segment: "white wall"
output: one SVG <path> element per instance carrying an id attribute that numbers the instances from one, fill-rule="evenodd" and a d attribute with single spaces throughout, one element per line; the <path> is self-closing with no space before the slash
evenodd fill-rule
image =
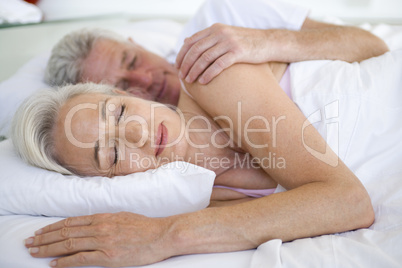
<path id="1" fill-rule="evenodd" d="M 42 9 L 45 15 L 45 20 L 52 20 L 67 19 L 83 17 L 116 14 L 123 14 L 130 15 L 139 19 L 152 17 L 174 18 L 180 20 L 187 20 L 205 0 L 39 0 L 38 6 Z M 358 23 L 367 21 L 376 22 L 397 23 L 402 24 L 402 0 L 283 0 L 292 3 L 309 7 L 312 11 L 311 16 L 319 18 L 324 15 L 335 16 L 345 20 Z"/>
<path id="2" fill-rule="evenodd" d="M 186 20 L 194 14 L 204 0 L 39 0 L 38 6 L 44 13 L 46 21 L 55 20 L 104 15 L 121 14 L 129 15 L 139 19 L 153 17 L 173 18 L 179 20 Z"/>
<path id="3" fill-rule="evenodd" d="M 4 28 L 0 29 L 0 82 L 9 78 L 25 63 L 36 56 L 50 51 L 53 46 L 66 34 L 74 30 L 85 27 L 99 27 L 104 28 L 121 27 L 128 24 L 128 19 L 121 19 L 111 17 L 113 18 L 69 21 L 53 23 L 41 23 L 36 25 L 32 25 Z"/>

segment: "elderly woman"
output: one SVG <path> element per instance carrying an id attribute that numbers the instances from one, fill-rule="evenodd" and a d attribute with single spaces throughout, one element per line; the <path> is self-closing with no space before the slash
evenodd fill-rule
<path id="1" fill-rule="evenodd" d="M 208 168 L 216 173 L 216 179 L 210 207 L 196 212 L 163 218 L 150 218 L 130 213 L 103 214 L 69 218 L 38 230 L 27 246 L 34 257 L 62 256 L 50 264 L 55 267 L 100 265 L 98 266 L 127 266 L 154 263 L 176 255 L 244 250 L 254 248 L 270 239 L 280 239 L 284 241 L 368 227 L 375 219 L 369 196 L 359 180 L 329 148 L 324 140 L 312 126 L 303 129 L 307 120 L 278 84 L 286 69 L 286 64 L 271 63 L 259 65 L 236 64 L 224 71 L 207 86 L 198 83 L 184 84 L 177 107 L 170 107 L 130 96 L 108 86 L 84 84 L 62 88 L 58 91 L 44 91 L 29 99 L 17 113 L 13 129 L 15 145 L 22 156 L 34 165 L 68 174 L 116 176 L 145 170 L 134 160 L 148 158 L 155 168 L 166 162 L 182 160 Z M 265 165 L 267 157 L 277 157 L 278 165 Z M 286 188 L 285 192 L 270 194 L 278 184 Z M 319 159 L 311 154 L 311 149 L 326 153 Z M 254 199 L 249 192 L 258 191 L 263 197 Z"/>

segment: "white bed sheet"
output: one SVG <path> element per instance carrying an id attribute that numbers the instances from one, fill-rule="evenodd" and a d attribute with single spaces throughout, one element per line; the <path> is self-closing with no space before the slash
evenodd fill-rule
<path id="1" fill-rule="evenodd" d="M 32 235 L 37 229 L 62 219 L 54 217 L 40 217 L 19 215 L 0 216 L 0 267 L 9 268 L 39 268 L 48 267 L 52 258 L 47 258 L 35 259 L 31 257 L 23 244 L 23 240 Z M 225 267 L 249 267 L 254 250 L 247 250 L 247 251 L 223 253 L 190 255 L 171 258 L 162 262 L 153 264 L 145 267 L 160 268 L 183 267 L 203 268 L 208 267 L 218 267 L 218 265 Z"/>
<path id="2" fill-rule="evenodd" d="M 387 126 L 387 133 L 379 131 L 371 135 L 379 135 L 373 144 L 368 143 L 366 148 L 355 148 L 356 153 L 361 153 L 363 149 L 369 148 L 366 159 L 360 162 L 353 162 L 353 169 L 362 180 L 372 199 L 376 215 L 375 223 L 369 228 L 338 234 L 296 240 L 292 242 L 283 243 L 279 240 L 273 240 L 260 245 L 259 249 L 228 253 L 202 254 L 176 257 L 146 267 L 231 267 L 235 268 L 252 267 L 377 267 L 402 267 L 402 164 L 402 146 L 401 137 L 402 121 L 400 117 L 402 113 L 402 106 L 392 107 L 393 118 L 387 117 L 383 119 Z M 21 215 L 0 216 L 0 267 L 48 267 L 51 258 L 41 259 L 33 259 L 23 245 L 23 239 L 32 235 L 35 230 L 61 219 L 50 217 L 40 217 Z M 367 24 L 368 28 L 384 38 L 392 50 L 402 48 L 402 28 L 383 25 L 373 28 Z M 402 58 L 395 67 L 395 72 L 402 73 Z M 381 135 L 385 138 L 387 142 L 381 142 Z M 394 144 L 387 151 L 388 144 Z M 402 83 L 397 86 L 402 90 Z M 374 131 L 375 127 L 367 130 Z M 383 160 L 373 162 L 379 158 Z M 379 130 L 383 127 L 377 125 Z M 402 103 L 401 99 L 397 100 Z"/>

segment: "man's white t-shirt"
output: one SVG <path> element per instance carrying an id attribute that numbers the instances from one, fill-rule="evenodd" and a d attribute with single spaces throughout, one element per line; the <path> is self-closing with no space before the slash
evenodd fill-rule
<path id="1" fill-rule="evenodd" d="M 174 52 L 166 58 L 169 62 L 174 63 L 176 57 L 182 46 L 184 39 L 216 23 L 221 23 L 229 25 L 259 29 L 278 29 L 299 30 L 307 17 L 309 10 L 305 8 L 277 0 L 252 0 L 248 1 L 240 0 L 207 0 L 199 9 L 192 19 L 187 22 L 178 38 Z"/>
<path id="2" fill-rule="evenodd" d="M 221 23 L 229 25 L 259 29 L 277 29 L 300 30 L 309 12 L 308 9 L 277 0 L 253 0 L 249 1 L 239 0 L 207 0 L 200 8 L 195 15 L 184 27 L 179 36 L 175 47 L 173 53 L 166 57 L 169 62 L 174 63 L 177 55 L 183 45 L 184 39 L 204 29 L 209 27 L 215 23 Z M 290 73 L 288 68 L 280 82 L 280 85 L 287 95 L 292 99 L 290 84 Z"/>

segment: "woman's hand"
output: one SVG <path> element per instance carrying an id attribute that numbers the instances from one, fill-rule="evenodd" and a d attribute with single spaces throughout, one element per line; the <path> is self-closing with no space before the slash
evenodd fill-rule
<path id="1" fill-rule="evenodd" d="M 144 265 L 160 261 L 170 257 L 169 247 L 163 247 L 164 235 L 168 227 L 164 219 L 155 219 L 131 213 L 122 212 L 113 214 L 98 214 L 94 215 L 69 218 L 47 226 L 42 229 L 37 231 L 35 236 L 26 240 L 26 245 L 29 249 L 30 254 L 34 257 L 51 257 L 67 255 L 51 262 L 51 267 L 92 266 L 111 266 L 115 267 L 122 266 Z"/>
<path id="2" fill-rule="evenodd" d="M 225 69 L 236 63 L 261 63 L 268 62 L 270 58 L 270 50 L 267 38 L 267 31 L 264 30 L 238 27 L 217 23 L 203 30 L 186 39 L 176 59 L 176 67 L 180 70 L 179 77 L 192 84 L 198 77 L 201 84 L 207 84 L 215 77 Z"/>

